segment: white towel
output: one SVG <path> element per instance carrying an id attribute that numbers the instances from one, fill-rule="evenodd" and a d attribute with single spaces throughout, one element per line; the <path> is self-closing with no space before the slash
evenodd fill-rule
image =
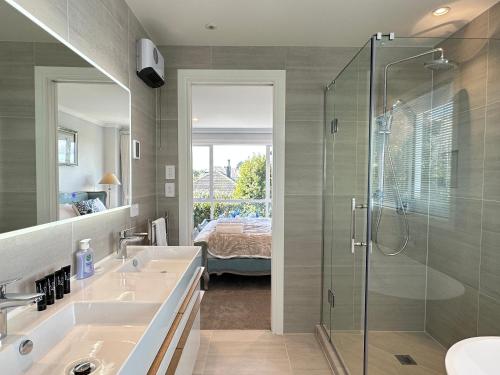
<path id="1" fill-rule="evenodd" d="M 166 222 L 164 218 L 159 218 L 153 222 L 155 230 L 156 246 L 167 246 L 167 245 Z"/>
<path id="2" fill-rule="evenodd" d="M 216 226 L 216 232 L 223 233 L 239 234 L 243 233 L 244 226 L 240 223 L 229 223 L 225 222 L 227 223 L 218 223 Z"/>

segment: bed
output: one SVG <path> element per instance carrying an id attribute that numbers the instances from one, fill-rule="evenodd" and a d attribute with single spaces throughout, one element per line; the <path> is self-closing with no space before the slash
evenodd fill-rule
<path id="1" fill-rule="evenodd" d="M 59 207 L 58 210 L 59 220 L 66 219 L 78 216 L 83 214 L 75 210 L 75 204 L 77 203 L 86 201 L 94 199 L 98 199 L 102 202 L 101 209 L 102 210 L 106 209 L 107 192 L 103 191 L 79 191 L 77 192 L 60 192 L 58 198 Z"/>
<path id="2" fill-rule="evenodd" d="M 207 291 L 210 274 L 218 274 L 229 273 L 241 275 L 271 275 L 271 261 L 272 231 L 270 218 L 237 218 L 233 219 L 221 218 L 216 220 L 205 222 L 198 228 L 199 232 L 195 234 L 194 245 L 202 247 L 202 255 L 205 268 L 204 287 Z"/>

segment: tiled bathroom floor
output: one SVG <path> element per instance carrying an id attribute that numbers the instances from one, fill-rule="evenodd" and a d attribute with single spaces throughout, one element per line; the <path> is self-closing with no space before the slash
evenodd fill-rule
<path id="1" fill-rule="evenodd" d="M 424 332 L 385 332 L 375 331 L 369 333 L 368 340 L 369 340 L 368 357 L 369 365 L 368 369 L 370 375 L 446 375 L 445 360 L 446 349 Z M 362 355 L 363 337 L 361 333 L 341 332 L 336 332 L 332 338 L 338 351 L 343 358 L 352 375 L 362 374 Z M 395 354 L 410 354 L 418 365 L 401 365 L 395 357 Z"/>
<path id="2" fill-rule="evenodd" d="M 332 375 L 331 371 L 322 351 L 313 334 L 290 334 L 282 336 L 272 335 L 270 331 L 258 330 L 202 330 L 202 340 L 197 363 L 193 375 L 256 375 Z"/>

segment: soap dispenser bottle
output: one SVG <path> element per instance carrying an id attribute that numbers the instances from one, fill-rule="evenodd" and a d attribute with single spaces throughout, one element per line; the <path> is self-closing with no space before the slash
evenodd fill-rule
<path id="1" fill-rule="evenodd" d="M 79 250 L 76 254 L 77 262 L 77 279 L 84 279 L 93 275 L 94 273 L 94 253 L 91 247 L 90 248 L 90 243 L 91 239 L 84 239 L 79 241 Z"/>

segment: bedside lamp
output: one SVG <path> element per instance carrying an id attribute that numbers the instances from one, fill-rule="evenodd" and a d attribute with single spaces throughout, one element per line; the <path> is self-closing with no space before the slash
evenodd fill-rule
<path id="1" fill-rule="evenodd" d="M 114 185 L 121 185 L 120 181 L 118 179 L 114 173 L 108 172 L 104 174 L 104 175 L 98 183 L 99 184 L 108 186 L 108 208 L 110 208 L 110 204 L 111 200 L 110 201 L 111 191 L 111 186 Z"/>

